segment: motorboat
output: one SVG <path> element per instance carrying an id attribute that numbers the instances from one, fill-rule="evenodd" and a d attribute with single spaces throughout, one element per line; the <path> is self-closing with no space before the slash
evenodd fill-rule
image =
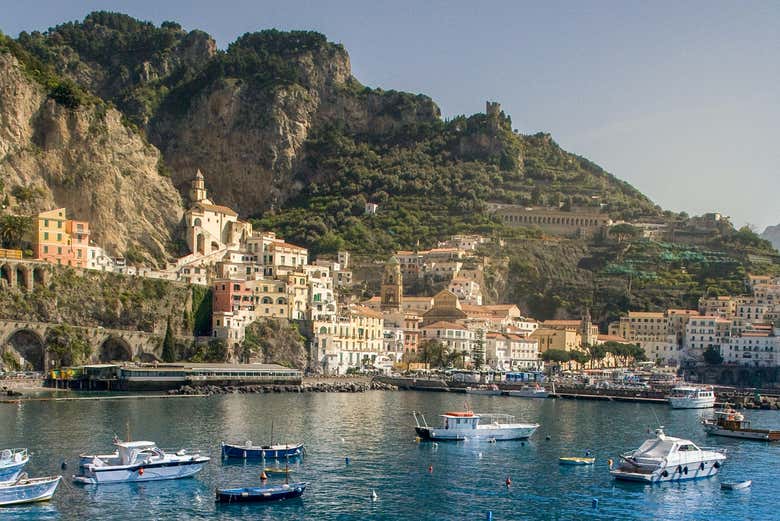
<path id="1" fill-rule="evenodd" d="M 308 483 L 302 482 L 296 483 L 288 483 L 277 485 L 269 485 L 257 487 L 219 488 L 216 491 L 216 501 L 223 503 L 250 502 L 261 502 L 281 500 L 298 497 L 302 495 Z"/>
<path id="2" fill-rule="evenodd" d="M 709 386 L 698 386 L 684 385 L 675 387 L 671 391 L 668 400 L 672 408 L 679 409 L 687 409 L 710 408 L 714 407 L 715 401 L 715 394 L 713 388 Z"/>
<path id="3" fill-rule="evenodd" d="M 748 488 L 752 486 L 752 480 L 745 480 L 747 481 L 735 482 L 725 482 L 721 483 L 721 489 L 726 490 L 737 490 L 744 489 Z"/>
<path id="4" fill-rule="evenodd" d="M 665 435 L 661 426 L 655 432 L 657 437 L 645 441 L 639 448 L 621 455 L 618 467 L 610 471 L 615 479 L 652 483 L 667 481 L 678 481 L 709 477 L 718 473 L 727 458 L 725 449 L 707 448 L 701 448 L 689 440 Z"/>
<path id="5" fill-rule="evenodd" d="M 221 450 L 223 458 L 266 459 L 277 459 L 298 457 L 304 454 L 304 443 L 288 444 L 262 445 L 254 445 L 250 440 L 242 444 L 234 444 L 223 442 L 221 444 Z"/>
<path id="6" fill-rule="evenodd" d="M 50 500 L 53 496 L 61 480 L 61 476 L 55 476 L 35 478 L 29 478 L 23 473 L 20 477 L 13 481 L 0 483 L 0 506 L 5 506 L 23 504 Z"/>
<path id="7" fill-rule="evenodd" d="M 200 471 L 210 458 L 202 455 L 197 451 L 180 450 L 174 453 L 168 453 L 157 447 L 155 443 L 150 441 L 114 441 L 117 449 L 114 453 L 105 455 L 80 455 L 79 474 L 72 477 L 76 483 L 87 484 L 151 481 L 184 478 L 192 476 Z"/>
<path id="8" fill-rule="evenodd" d="M 30 461 L 27 449 L 23 448 L 15 448 L 13 449 L 3 449 L 0 453 L 0 483 L 11 481 L 15 481 L 21 473 L 26 464 Z"/>
<path id="9" fill-rule="evenodd" d="M 593 465 L 595 462 L 595 457 L 559 457 L 559 464 L 563 465 L 576 466 L 582 466 Z"/>
<path id="10" fill-rule="evenodd" d="M 482 387 L 466 387 L 465 391 L 467 394 L 482 395 L 495 396 L 499 396 L 503 393 L 497 385 L 493 384 L 493 385 Z"/>
<path id="11" fill-rule="evenodd" d="M 538 385 L 532 386 L 525 386 L 518 390 L 511 390 L 507 392 L 508 396 L 515 397 L 538 398 L 546 398 L 549 396 L 549 392 L 544 389 L 545 388 L 537 384 Z"/>
<path id="12" fill-rule="evenodd" d="M 705 418 L 701 420 L 705 430 L 708 434 L 728 437 L 764 441 L 780 441 L 780 431 L 764 429 L 757 429 L 751 428 L 751 422 L 745 419 L 743 415 L 734 409 L 728 403 L 724 403 L 721 409 L 714 411 L 714 418 Z"/>
<path id="13" fill-rule="evenodd" d="M 475 413 L 471 411 L 457 412 L 448 412 L 441 415 L 442 423 L 441 427 L 433 427 L 429 426 L 423 414 L 413 411 L 416 424 L 415 430 L 420 438 L 431 440 L 447 440 L 486 439 L 490 441 L 524 439 L 528 438 L 538 429 L 539 425 L 535 423 L 516 423 L 513 416 L 504 414 Z"/>

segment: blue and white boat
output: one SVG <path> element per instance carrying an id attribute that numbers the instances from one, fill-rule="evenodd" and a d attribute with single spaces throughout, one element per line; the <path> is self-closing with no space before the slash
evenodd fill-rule
<path id="1" fill-rule="evenodd" d="M 5 449 L 0 452 L 0 483 L 16 480 L 29 460 L 27 449 L 23 448 L 17 448 L 13 449 Z"/>
<path id="2" fill-rule="evenodd" d="M 157 447 L 155 443 L 147 441 L 118 441 L 113 444 L 119 449 L 115 452 L 107 455 L 81 455 L 78 475 L 72 476 L 75 482 L 83 484 L 93 484 L 150 481 L 187 478 L 199 472 L 211 458 L 192 452 L 183 449 L 170 454 Z"/>
<path id="3" fill-rule="evenodd" d="M 28 479 L 24 474 L 23 477 L 14 481 L 6 482 L 0 484 L 0 506 L 6 506 L 50 500 L 54 494 L 62 476 L 54 476 Z"/>
<path id="4" fill-rule="evenodd" d="M 260 445 L 262 446 L 253 445 L 251 441 L 248 441 L 242 445 L 223 442 L 221 444 L 222 457 L 227 458 L 260 459 L 277 459 L 301 457 L 304 453 L 304 443 L 290 444 Z"/>
<path id="5" fill-rule="evenodd" d="M 224 503 L 247 502 L 260 502 L 282 500 L 301 496 L 305 490 L 307 483 L 302 482 L 277 485 L 270 485 L 258 487 L 220 488 L 216 490 L 216 501 Z"/>
<path id="6" fill-rule="evenodd" d="M 448 412 L 441 415 L 443 421 L 440 427 L 430 427 L 422 413 L 412 412 L 416 423 L 415 429 L 420 439 L 439 441 L 461 441 L 469 439 L 485 439 L 490 441 L 528 439 L 538 428 L 540 424 L 532 423 L 517 423 L 513 416 L 505 414 L 496 414 L 476 413 L 469 410 L 462 412 Z"/>

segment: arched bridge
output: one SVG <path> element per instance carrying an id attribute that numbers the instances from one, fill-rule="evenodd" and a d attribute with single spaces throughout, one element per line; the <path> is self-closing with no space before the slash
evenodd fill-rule
<path id="1" fill-rule="evenodd" d="M 24 260 L 8 255 L 15 250 L 2 250 L 2 254 L 0 254 L 0 288 L 15 289 L 25 291 L 31 291 L 36 287 L 41 286 L 45 287 L 48 286 L 51 272 L 51 265 L 43 261 L 35 260 Z"/>
<path id="2" fill-rule="evenodd" d="M 81 332 L 91 347 L 90 362 L 147 361 L 158 359 L 161 352 L 162 339 L 159 335 L 138 331 L 121 330 L 98 327 L 84 327 L 72 326 L 73 330 Z M 41 371 L 49 369 L 56 363 L 55 356 L 46 349 L 46 336 L 50 329 L 61 325 L 52 323 L 8 320 L 0 320 L 0 352 L 10 350 L 29 363 L 36 370 Z"/>

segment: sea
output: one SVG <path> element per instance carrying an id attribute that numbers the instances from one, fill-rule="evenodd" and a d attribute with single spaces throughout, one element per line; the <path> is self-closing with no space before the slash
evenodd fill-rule
<path id="1" fill-rule="evenodd" d="M 59 519 L 133 520 L 196 519 L 265 520 L 610 520 L 779 520 L 780 445 L 707 436 L 699 423 L 701 415 L 711 415 L 712 411 L 676 410 L 656 404 L 519 398 L 408 391 L 373 391 L 364 393 L 240 394 L 197 397 L 62 401 L 33 401 L 0 405 L 0 447 L 27 447 L 32 453 L 29 476 L 61 474 L 65 477 L 52 502 L 0 509 L 0 520 Z M 110 453 L 113 436 L 153 441 L 165 449 L 198 448 L 213 459 L 195 478 L 174 481 L 84 486 L 71 482 L 79 453 Z M 661 424 L 668 435 L 690 438 L 699 445 L 728 448 L 728 461 L 718 476 L 696 481 L 650 485 L 617 482 L 609 475 L 608 460 L 640 445 Z M 229 505 L 215 503 L 216 487 L 259 485 L 260 462 L 221 461 L 220 440 L 242 443 L 305 443 L 306 457 L 290 463 L 292 480 L 309 483 L 303 497 L 282 502 Z M 477 442 L 416 442 L 412 411 L 422 412 L 429 423 L 438 423 L 440 412 L 463 410 L 467 406 L 475 411 L 514 414 L 518 420 L 541 424 L 530 441 Z M 780 428 L 780 411 L 745 411 L 755 426 Z M 589 450 L 597 458 L 593 467 L 568 467 L 557 464 L 560 456 L 580 456 Z M 741 491 L 721 491 L 720 482 L 753 479 L 753 488 Z"/>

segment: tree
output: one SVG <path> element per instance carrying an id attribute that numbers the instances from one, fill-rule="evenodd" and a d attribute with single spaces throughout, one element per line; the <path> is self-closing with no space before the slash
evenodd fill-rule
<path id="1" fill-rule="evenodd" d="M 613 226 L 609 229 L 609 234 L 617 239 L 617 242 L 620 243 L 635 238 L 639 235 L 639 230 L 635 227 L 627 223 L 624 223 Z"/>
<path id="2" fill-rule="evenodd" d="M 204 358 L 204 362 L 226 362 L 228 355 L 228 347 L 226 341 L 223 339 L 216 338 L 209 341 L 207 349 Z"/>
<path id="3" fill-rule="evenodd" d="M 0 216 L 0 240 L 5 248 L 22 248 L 22 243 L 24 238 L 32 228 L 32 220 L 30 217 L 14 215 L 8 215 Z"/>
<path id="4" fill-rule="evenodd" d="M 720 352 L 716 347 L 710 346 L 704 351 L 703 356 L 705 363 L 712 365 L 718 365 L 723 362 L 723 358 Z"/>
<path id="5" fill-rule="evenodd" d="M 430 365 L 430 367 L 446 367 L 449 362 L 449 358 L 446 347 L 437 340 L 428 340 L 421 344 L 418 351 L 418 356 L 421 361 Z"/>
<path id="6" fill-rule="evenodd" d="M 568 351 L 556 349 L 548 349 L 541 354 L 541 359 L 546 362 L 554 362 L 559 364 L 571 361 L 571 353 Z"/>
<path id="7" fill-rule="evenodd" d="M 474 346 L 471 354 L 473 363 L 475 369 L 480 369 L 485 363 L 485 352 L 484 341 L 480 333 L 480 337 L 474 342 Z"/>
<path id="8" fill-rule="evenodd" d="M 91 346 L 84 336 L 82 332 L 66 325 L 57 325 L 48 329 L 45 336 L 45 341 L 46 348 L 57 361 L 60 366 L 80 365 L 88 361 L 92 351 Z"/>
<path id="9" fill-rule="evenodd" d="M 590 356 L 584 351 L 576 350 L 569 352 L 570 357 L 570 361 L 572 361 L 576 363 L 582 367 L 590 360 Z"/>
<path id="10" fill-rule="evenodd" d="M 170 318 L 167 323 L 166 331 L 165 336 L 163 341 L 162 352 L 162 357 L 163 361 L 168 363 L 176 361 L 177 357 L 175 341 L 173 333 Z"/>
<path id="11" fill-rule="evenodd" d="M 595 344 L 587 347 L 588 353 L 590 358 L 591 366 L 593 368 L 593 362 L 599 363 L 606 357 L 607 351 L 603 344 Z"/>

